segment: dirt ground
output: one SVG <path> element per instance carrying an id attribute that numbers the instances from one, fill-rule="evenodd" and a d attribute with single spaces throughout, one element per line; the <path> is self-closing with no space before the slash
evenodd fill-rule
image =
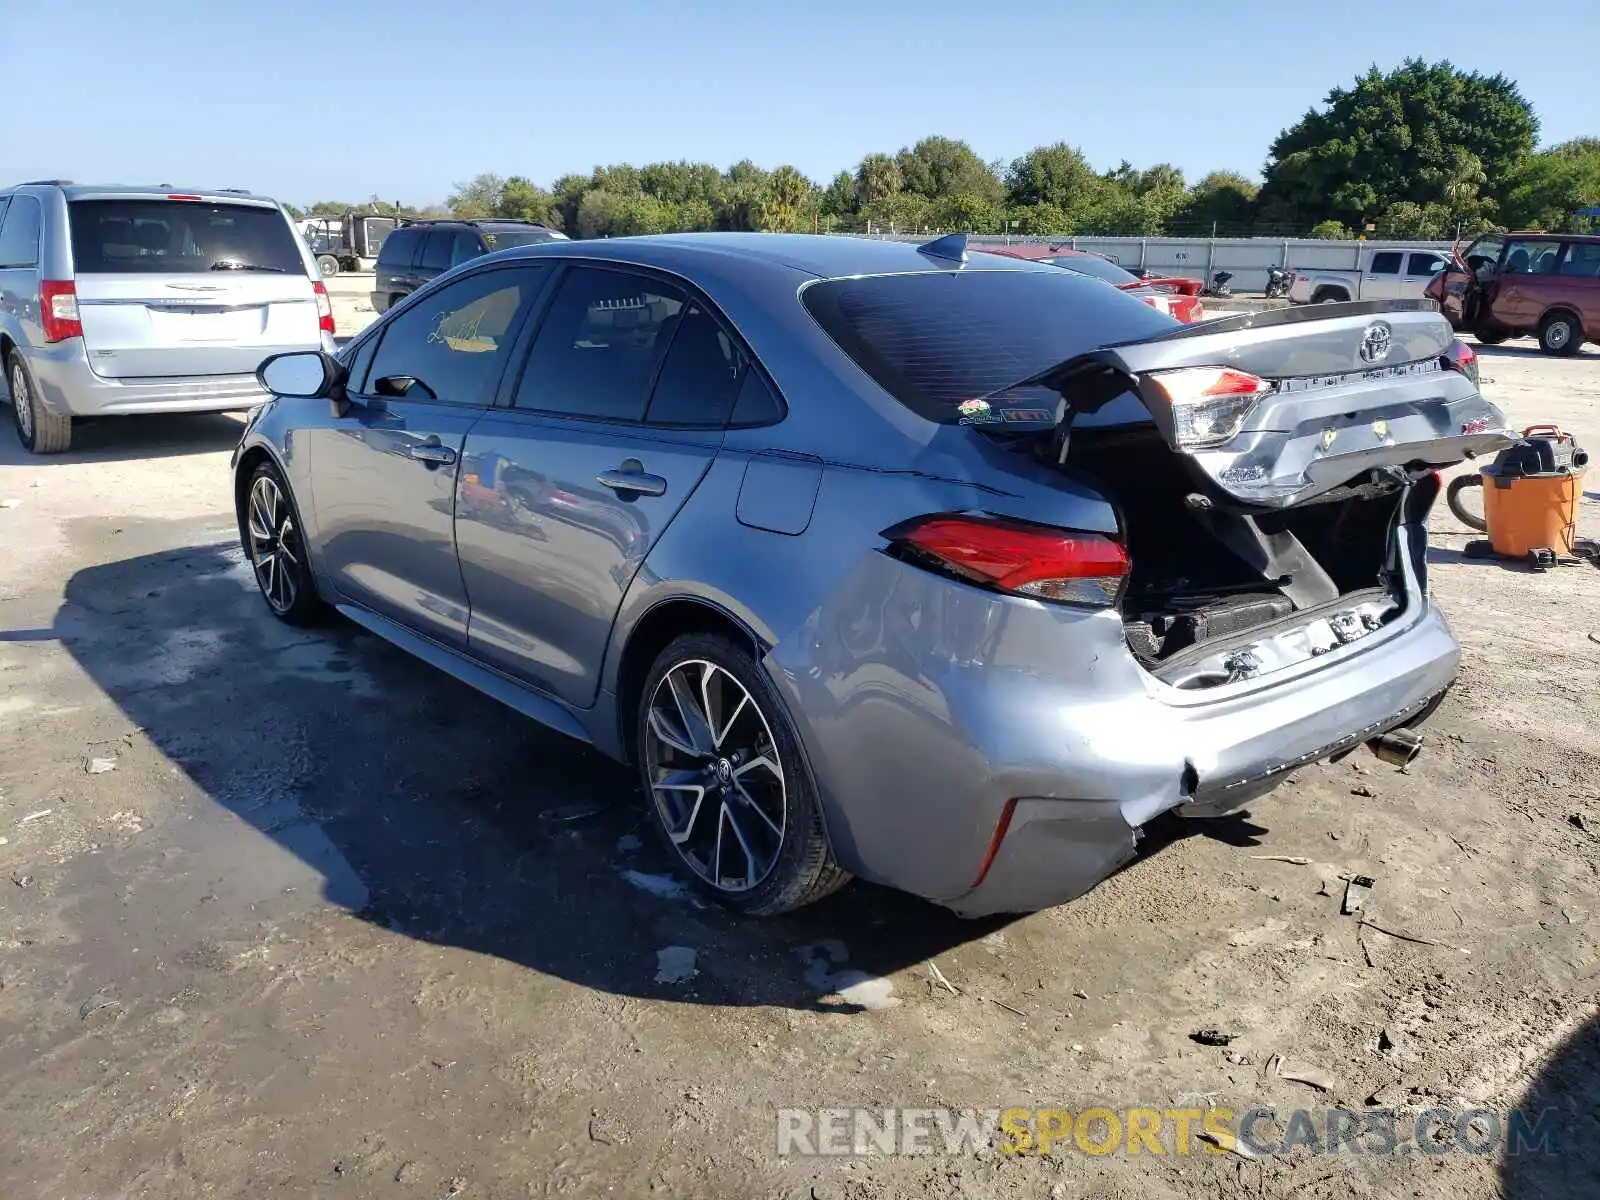
<path id="1" fill-rule="evenodd" d="M 0 1195 L 9 1200 L 226 1197 L 518 1197 L 571 1194 L 827 1197 L 1595 1197 L 1600 1178 L 1600 572 L 1584 564 L 1538 573 L 1460 556 L 1469 535 L 1439 505 L 1431 581 L 1465 645 L 1462 680 L 1428 727 L 1428 750 L 1404 774 L 1365 753 L 1305 770 L 1238 819 L 1153 830 L 1138 861 L 1077 903 L 1021 919 L 967 923 L 930 906 L 860 884 L 783 921 L 741 922 L 688 902 L 648 838 L 631 778 L 349 625 L 291 631 L 268 618 L 237 548 L 226 462 L 240 425 L 232 416 L 86 425 L 70 456 L 32 460 L 18 448 L 7 417 L 0 439 Z M 1361 1109 L 1375 1095 L 1402 1108 L 1551 1108 L 1559 1138 L 1551 1155 L 1085 1154 L 1068 1143 L 1046 1158 L 980 1150 L 921 1157 L 778 1157 L 778 1108 L 1223 1105 Z M 1554 419 L 1600 451 L 1600 352 L 1554 361 L 1520 341 L 1483 352 L 1485 387 L 1520 423 Z M 1364 925 L 1339 911 L 1347 873 L 1375 879 Z M 1600 537 L 1600 472 L 1591 473 L 1581 532 Z M 1226 1048 L 1190 1039 L 1210 1027 L 1236 1035 Z"/>

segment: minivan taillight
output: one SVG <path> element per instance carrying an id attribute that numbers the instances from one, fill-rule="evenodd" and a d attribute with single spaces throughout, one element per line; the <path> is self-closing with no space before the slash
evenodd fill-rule
<path id="1" fill-rule="evenodd" d="M 1457 337 L 1442 357 L 1442 364 L 1446 369 L 1458 371 L 1472 381 L 1475 386 L 1479 383 L 1479 366 L 1477 353 L 1471 347 Z"/>
<path id="2" fill-rule="evenodd" d="M 41 320 L 45 341 L 53 343 L 84 335 L 73 281 L 56 281 L 46 280 L 40 282 L 40 304 Z"/>
<path id="3" fill-rule="evenodd" d="M 978 514 L 942 514 L 922 518 L 889 531 L 887 535 L 902 556 L 994 590 L 1037 599 L 1102 607 L 1112 606 L 1117 601 L 1129 570 L 1129 560 L 1121 544 L 1101 534 L 1072 531 L 1012 519 Z"/>
<path id="4" fill-rule="evenodd" d="M 313 288 L 316 295 L 316 301 L 319 318 L 319 329 L 331 336 L 336 333 L 335 323 L 332 311 L 330 298 L 324 283 L 319 280 L 313 282 Z"/>

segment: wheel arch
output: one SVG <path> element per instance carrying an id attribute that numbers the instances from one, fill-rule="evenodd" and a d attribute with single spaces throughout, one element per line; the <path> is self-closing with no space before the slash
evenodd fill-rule
<path id="1" fill-rule="evenodd" d="M 1352 297 L 1350 289 L 1342 284 L 1322 283 L 1315 286 L 1312 291 L 1311 302 L 1316 303 L 1321 302 L 1328 297 L 1332 296 L 1341 301 L 1348 302 Z"/>
<path id="2" fill-rule="evenodd" d="M 1548 320 L 1555 316 L 1567 316 L 1575 323 L 1581 339 L 1587 340 L 1594 331 L 1588 329 L 1579 308 L 1568 301 L 1558 301 L 1551 304 L 1541 313 L 1535 326 L 1535 330 L 1541 329 Z"/>
<path id="3" fill-rule="evenodd" d="M 681 635 L 692 633 L 718 634 L 748 649 L 758 664 L 773 645 L 727 607 L 703 596 L 674 596 L 657 600 L 632 623 L 623 641 L 614 674 L 618 743 L 623 761 L 633 763 L 638 704 L 649 669 L 664 648 Z"/>

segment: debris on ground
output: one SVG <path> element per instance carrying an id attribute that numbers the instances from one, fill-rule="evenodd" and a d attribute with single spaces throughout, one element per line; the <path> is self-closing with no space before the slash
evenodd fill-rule
<path id="1" fill-rule="evenodd" d="M 1363 917 L 1358 923 L 1362 927 L 1372 929 L 1393 938 L 1417 944 L 1453 950 L 1464 955 L 1470 955 L 1470 949 L 1437 940 L 1426 938 L 1387 928 Z"/>
<path id="2" fill-rule="evenodd" d="M 90 758 L 85 760 L 84 769 L 86 773 L 91 774 L 107 773 L 115 770 L 117 766 L 116 758 Z"/>
<path id="3" fill-rule="evenodd" d="M 622 878 L 634 887 L 662 899 L 685 902 L 698 907 L 703 907 L 702 901 L 684 884 L 672 876 L 650 874 L 629 869 L 620 872 Z"/>
<path id="4" fill-rule="evenodd" d="M 24 825 L 44 818 L 50 815 L 54 812 L 54 808 L 47 808 L 30 814 L 20 819 L 18 825 Z"/>
<path id="5" fill-rule="evenodd" d="M 657 965 L 655 979 L 657 983 L 672 984 L 686 982 L 699 974 L 696 968 L 697 953 L 694 948 L 674 945 L 665 947 L 656 951 Z"/>
<path id="6" fill-rule="evenodd" d="M 1273 1054 L 1265 1066 L 1267 1076 L 1281 1078 L 1305 1084 L 1319 1091 L 1328 1092 L 1334 1090 L 1335 1084 L 1330 1075 L 1311 1065 L 1296 1063 L 1283 1059 L 1281 1055 Z"/>
<path id="7" fill-rule="evenodd" d="M 1363 784 L 1351 788 L 1349 793 L 1353 796 L 1365 798 L 1370 798 L 1375 797 L 1376 793 L 1369 787 Z"/>
<path id="8" fill-rule="evenodd" d="M 79 1011 L 80 1020 L 86 1020 L 97 1012 L 107 1009 L 120 1007 L 120 1001 L 105 992 L 97 993 L 81 1005 Z"/>
<path id="9" fill-rule="evenodd" d="M 1250 859 L 1261 861 L 1272 861 L 1286 863 L 1292 865 L 1309 865 L 1311 860 L 1305 857 L 1282 855 L 1252 855 Z"/>
<path id="10" fill-rule="evenodd" d="M 20 874 L 12 876 L 12 881 L 18 888 L 27 889 L 34 883 L 34 876 L 30 874 Z"/>
<path id="11" fill-rule="evenodd" d="M 930 976 L 933 984 L 944 987 L 951 995 L 960 995 L 959 991 L 944 975 L 937 965 L 930 960 L 929 965 Z"/>
<path id="12" fill-rule="evenodd" d="M 1005 1010 L 1025 1019 L 1029 1015 L 1005 1002 L 993 997 L 983 997 L 992 1003 Z"/>
<path id="13" fill-rule="evenodd" d="M 1575 812 L 1570 814 L 1567 819 L 1569 824 L 1581 831 L 1589 832 L 1589 827 L 1588 822 L 1585 816 L 1582 812 Z"/>
<path id="14" fill-rule="evenodd" d="M 1365 900 L 1371 893 L 1375 885 L 1375 879 L 1362 875 L 1354 875 L 1347 878 L 1347 884 L 1342 904 L 1341 910 L 1344 915 L 1352 915 L 1360 910 Z"/>
<path id="15" fill-rule="evenodd" d="M 1212 1028 L 1207 1028 L 1192 1032 L 1189 1036 L 1191 1040 L 1199 1044 L 1209 1046 L 1227 1046 L 1235 1039 L 1237 1035 Z"/>
<path id="16" fill-rule="evenodd" d="M 1218 1136 L 1205 1130 L 1196 1131 L 1195 1135 L 1198 1140 L 1217 1147 L 1221 1150 L 1232 1153 L 1243 1159 L 1254 1161 L 1258 1158 L 1257 1154 L 1246 1145 L 1233 1137 L 1229 1137 L 1226 1141 Z"/>
<path id="17" fill-rule="evenodd" d="M 544 811 L 541 815 L 547 820 L 558 823 L 573 823 L 604 812 L 607 806 L 599 803 L 581 803 L 561 806 Z"/>

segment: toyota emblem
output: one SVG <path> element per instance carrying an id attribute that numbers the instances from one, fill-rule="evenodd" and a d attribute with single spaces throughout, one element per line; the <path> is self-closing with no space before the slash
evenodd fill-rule
<path id="1" fill-rule="evenodd" d="M 1380 321 L 1369 325 L 1364 332 L 1359 349 L 1359 356 L 1367 364 L 1377 363 L 1388 355 L 1390 348 L 1392 331 L 1388 324 Z"/>

